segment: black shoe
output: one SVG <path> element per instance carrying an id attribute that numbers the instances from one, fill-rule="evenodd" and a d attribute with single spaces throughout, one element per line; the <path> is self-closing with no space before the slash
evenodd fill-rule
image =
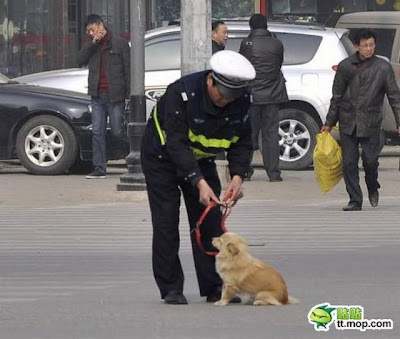
<path id="1" fill-rule="evenodd" d="M 361 210 L 361 206 L 358 203 L 354 202 L 350 202 L 348 205 L 342 208 L 343 211 L 359 211 Z"/>
<path id="2" fill-rule="evenodd" d="M 86 176 L 86 179 L 104 179 L 106 177 L 105 173 L 102 172 L 96 169 L 95 170 L 91 172 L 91 173 Z"/>
<path id="3" fill-rule="evenodd" d="M 183 305 L 188 304 L 187 300 L 183 294 L 182 292 L 174 290 L 173 290 L 169 292 L 168 292 L 166 296 L 164 298 L 165 303 L 168 304 L 179 305 Z"/>
<path id="4" fill-rule="evenodd" d="M 376 191 L 369 194 L 369 200 L 372 207 L 376 207 L 378 206 L 379 198 L 379 193 L 380 192 Z"/>
<path id="5" fill-rule="evenodd" d="M 283 180 L 281 176 L 277 176 L 279 177 L 271 178 L 270 177 L 270 182 L 282 182 Z"/>
<path id="6" fill-rule="evenodd" d="M 214 303 L 220 300 L 222 291 L 221 288 L 217 288 L 207 296 L 206 302 L 209 303 Z M 236 296 L 235 296 L 231 299 L 230 303 L 241 303 L 241 298 Z"/>

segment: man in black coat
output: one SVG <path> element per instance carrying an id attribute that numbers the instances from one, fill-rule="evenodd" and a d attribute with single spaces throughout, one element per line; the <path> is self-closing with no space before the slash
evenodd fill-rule
<path id="1" fill-rule="evenodd" d="M 362 209 L 363 197 L 359 182 L 359 144 L 362 148 L 362 160 L 365 173 L 365 179 L 368 191 L 370 204 L 374 207 L 378 206 L 379 195 L 378 168 L 379 164 L 378 160 L 384 96 L 386 94 L 394 113 L 398 129 L 400 134 L 400 92 L 395 79 L 395 75 L 390 63 L 374 55 L 376 40 L 376 36 L 374 32 L 368 29 L 361 29 L 356 36 L 354 41 L 357 52 L 342 61 L 338 67 L 333 86 L 333 94 L 328 114 L 321 132 L 330 132 L 333 126 L 339 121 L 340 137 L 343 154 L 343 173 L 347 191 L 350 198 L 348 205 L 343 207 L 343 211 L 357 211 Z"/>
<path id="2" fill-rule="evenodd" d="M 267 21 L 266 17 L 260 14 L 255 14 L 250 18 L 249 23 L 251 30 L 249 36 L 242 41 L 240 51 L 253 65 L 256 71 L 256 78 L 250 82 L 250 86 L 253 97 L 253 103 L 250 110 L 250 116 L 252 128 L 253 144 L 254 149 L 258 149 L 258 137 L 261 129 L 262 139 L 262 152 L 264 167 L 271 182 L 278 182 L 282 181 L 281 173 L 279 167 L 279 158 L 280 154 L 279 143 L 279 106 L 288 100 L 284 77 L 281 70 L 284 50 L 281 41 L 274 37 L 267 29 Z M 251 167 L 250 174 L 253 170 Z"/>
<path id="3" fill-rule="evenodd" d="M 212 22 L 212 54 L 214 54 L 217 52 L 225 49 L 225 45 L 227 41 L 228 37 L 228 30 L 226 25 L 225 22 L 221 20 L 217 20 Z"/>

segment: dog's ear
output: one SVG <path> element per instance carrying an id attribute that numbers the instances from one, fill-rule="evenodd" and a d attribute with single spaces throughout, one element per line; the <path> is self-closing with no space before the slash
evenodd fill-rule
<path id="1" fill-rule="evenodd" d="M 239 248 L 233 243 L 231 242 L 226 245 L 228 252 L 232 254 L 232 256 L 234 256 L 238 255 L 240 251 L 239 252 Z"/>

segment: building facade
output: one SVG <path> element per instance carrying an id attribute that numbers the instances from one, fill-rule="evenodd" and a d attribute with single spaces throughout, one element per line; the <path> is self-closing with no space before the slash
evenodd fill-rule
<path id="1" fill-rule="evenodd" d="M 101 15 L 110 29 L 117 34 L 130 41 L 130 0 L 0 0 L 0 72 L 10 77 L 50 70 L 76 67 L 76 54 L 86 39 L 84 23 L 88 14 L 95 13 Z M 333 25 L 341 14 L 348 12 L 372 10 L 400 10 L 400 0 L 212 0 L 212 12 L 214 18 L 247 18 L 253 14 L 260 12 L 274 18 L 289 20 L 302 20 L 318 22 L 322 24 Z M 180 12 L 180 0 L 146 0 L 146 25 L 148 29 L 168 24 L 169 21 L 179 18 Z"/>

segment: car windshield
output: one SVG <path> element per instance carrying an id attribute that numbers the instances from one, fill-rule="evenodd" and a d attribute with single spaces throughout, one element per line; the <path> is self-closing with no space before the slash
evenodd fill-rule
<path id="1" fill-rule="evenodd" d="M 0 74 L 0 84 L 8 83 L 8 82 L 10 79 L 1 73 Z"/>

